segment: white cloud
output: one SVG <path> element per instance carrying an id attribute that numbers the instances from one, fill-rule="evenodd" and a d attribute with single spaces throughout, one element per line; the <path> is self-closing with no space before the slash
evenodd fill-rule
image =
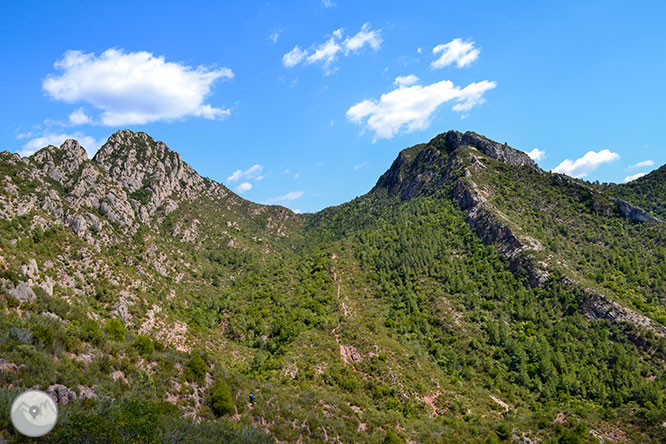
<path id="1" fill-rule="evenodd" d="M 290 51 L 283 55 L 282 62 L 285 67 L 290 68 L 302 63 L 309 64 L 320 64 L 327 74 L 330 74 L 336 70 L 332 66 L 340 54 L 347 56 L 351 53 L 359 53 L 361 49 L 367 46 L 376 51 L 380 48 L 382 41 L 381 34 L 381 30 L 371 30 L 370 23 L 365 23 L 359 32 L 352 36 L 344 37 L 344 30 L 340 28 L 332 32 L 330 37 L 324 42 L 318 45 L 314 45 L 308 50 L 302 49 L 297 45 Z"/>
<path id="2" fill-rule="evenodd" d="M 569 159 L 566 159 L 553 169 L 552 172 L 557 173 L 563 173 L 572 177 L 581 178 L 586 176 L 597 169 L 600 165 L 614 161 L 620 158 L 619 154 L 606 149 L 597 152 L 589 151 L 582 157 L 573 161 Z"/>
<path id="3" fill-rule="evenodd" d="M 364 161 L 360 163 L 353 166 L 354 171 L 355 170 L 358 170 L 366 167 L 367 165 L 368 167 L 368 162 L 366 161 Z"/>
<path id="4" fill-rule="evenodd" d="M 648 174 L 644 172 L 640 172 L 642 173 L 637 173 L 624 178 L 623 182 L 625 183 L 633 181 L 637 179 L 646 175 Z"/>
<path id="5" fill-rule="evenodd" d="M 286 67 L 292 67 L 300 63 L 307 55 L 307 51 L 303 50 L 297 45 L 290 51 L 283 56 L 283 65 Z"/>
<path id="6" fill-rule="evenodd" d="M 654 165 L 655 163 L 654 161 L 650 160 L 644 160 L 646 161 L 641 161 L 635 164 L 629 166 L 628 169 L 640 168 L 645 167 L 649 167 Z"/>
<path id="7" fill-rule="evenodd" d="M 531 159 L 537 162 L 545 158 L 545 151 L 534 148 L 534 149 L 526 153 Z"/>
<path id="8" fill-rule="evenodd" d="M 331 0 L 322 0 L 322 6 L 325 8 L 330 8 L 336 6 L 336 4 Z"/>
<path id="9" fill-rule="evenodd" d="M 304 192 L 302 191 L 293 191 L 284 195 L 273 198 L 267 199 L 266 202 L 268 204 L 272 204 L 282 202 L 290 202 L 295 200 L 303 196 Z"/>
<path id="10" fill-rule="evenodd" d="M 293 212 L 297 214 L 301 214 L 303 212 L 299 209 L 294 209 Z"/>
<path id="11" fill-rule="evenodd" d="M 380 48 L 382 41 L 380 31 L 370 31 L 370 23 L 365 23 L 357 34 L 345 40 L 344 44 L 346 56 L 351 50 L 355 52 L 367 45 L 376 51 Z"/>
<path id="12" fill-rule="evenodd" d="M 73 126 L 92 123 L 92 119 L 86 114 L 82 108 L 80 108 L 73 112 L 69 116 L 69 124 Z"/>
<path id="13" fill-rule="evenodd" d="M 101 123 L 108 126 L 143 124 L 164 120 L 171 120 L 194 116 L 210 119 L 223 119 L 231 113 L 228 109 L 216 108 L 203 102 L 210 93 L 213 83 L 219 79 L 231 79 L 235 74 L 228 68 L 210 69 L 202 66 L 195 68 L 178 63 L 166 62 L 163 56 L 156 57 L 150 52 L 125 52 L 121 49 L 108 49 L 98 56 L 80 51 L 68 51 L 53 65 L 61 73 L 48 75 L 43 82 L 43 88 L 52 98 L 69 103 L 86 103 L 101 110 Z"/>
<path id="14" fill-rule="evenodd" d="M 66 139 L 74 139 L 78 141 L 82 147 L 86 150 L 88 157 L 92 157 L 94 154 L 104 142 L 77 131 L 73 133 L 60 133 L 46 132 L 40 136 L 34 137 L 30 134 L 20 135 L 19 139 L 30 137 L 33 137 L 24 144 L 22 148 L 18 153 L 22 156 L 27 156 L 32 154 L 42 148 L 49 145 L 60 146 Z"/>
<path id="15" fill-rule="evenodd" d="M 269 38 L 272 42 L 274 44 L 277 42 L 282 32 L 281 30 L 276 30 L 269 35 Z"/>
<path id="16" fill-rule="evenodd" d="M 310 64 L 320 62 L 322 62 L 322 66 L 328 71 L 330 66 L 336 58 L 338 52 L 342 51 L 342 47 L 336 41 L 336 37 L 334 36 L 322 44 L 320 44 L 314 52 L 306 58 L 306 63 Z"/>
<path id="17" fill-rule="evenodd" d="M 416 75 L 410 74 L 412 75 L 403 76 L 399 76 L 395 78 L 394 84 L 398 86 L 409 86 L 418 83 L 419 79 Z"/>
<path id="18" fill-rule="evenodd" d="M 404 86 L 404 81 L 395 80 L 399 87 L 382 95 L 379 100 L 365 100 L 349 108 L 346 114 L 347 118 L 354 123 L 361 124 L 365 123 L 367 127 L 375 132 L 375 140 L 379 138 L 391 138 L 405 126 L 407 132 L 424 129 L 429 126 L 432 114 L 436 111 L 441 104 L 450 101 L 457 101 L 452 110 L 460 112 L 469 110 L 473 107 L 484 102 L 483 94 L 487 91 L 496 87 L 496 82 L 486 81 L 472 83 L 463 88 L 454 85 L 451 81 L 445 80 L 425 86 L 419 85 Z"/>
<path id="19" fill-rule="evenodd" d="M 477 59 L 480 52 L 480 50 L 474 47 L 475 42 L 471 41 L 464 41 L 459 38 L 457 38 L 446 44 L 439 44 L 433 48 L 433 54 L 437 54 L 441 52 L 441 56 L 430 64 L 432 69 L 440 69 L 455 63 L 458 68 L 461 68 L 467 66 Z"/>
<path id="20" fill-rule="evenodd" d="M 243 193 L 248 191 L 252 189 L 253 185 L 251 183 L 247 182 L 243 182 L 234 190 L 239 193 Z"/>
<path id="21" fill-rule="evenodd" d="M 261 180 L 265 177 L 261 175 L 263 169 L 263 165 L 255 164 L 246 170 L 237 170 L 232 173 L 232 175 L 227 178 L 227 183 L 233 183 L 238 181 L 242 179 L 251 180 Z"/>

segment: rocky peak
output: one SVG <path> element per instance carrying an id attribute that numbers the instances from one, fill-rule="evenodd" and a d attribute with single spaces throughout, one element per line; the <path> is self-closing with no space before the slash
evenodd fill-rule
<path id="1" fill-rule="evenodd" d="M 194 171 L 187 163 L 183 162 L 178 154 L 170 149 L 162 141 L 156 141 L 146 133 L 122 130 L 113 134 L 93 158 L 93 162 L 107 172 L 110 178 L 126 190 L 142 222 L 146 222 L 157 208 L 165 204 L 175 207 L 175 201 L 193 198 L 205 189 L 205 180 Z"/>
<path id="2" fill-rule="evenodd" d="M 461 133 L 457 131 L 448 131 L 447 133 L 441 134 L 431 141 L 431 143 L 438 143 L 442 138 L 449 153 L 461 146 L 472 146 L 481 152 L 497 160 L 517 166 L 528 166 L 538 170 L 536 163 L 525 153 L 508 146 L 491 140 L 485 137 L 472 132 Z"/>
<path id="3" fill-rule="evenodd" d="M 52 145 L 47 146 L 31 156 L 30 159 L 40 167 L 42 171 L 61 184 L 66 185 L 70 183 L 79 171 L 82 164 L 88 160 L 87 154 L 84 148 L 80 145 L 78 141 L 71 139 L 67 139 L 59 148 Z"/>
<path id="4" fill-rule="evenodd" d="M 398 194 L 405 201 L 425 192 L 432 192 L 439 188 L 450 176 L 451 162 L 455 160 L 454 152 L 460 147 L 469 146 L 486 155 L 499 161 L 518 166 L 527 166 L 536 170 L 541 171 L 528 155 L 505 144 L 501 144 L 486 138 L 473 132 L 461 133 L 457 131 L 448 131 L 435 137 L 426 144 L 416 145 L 401 151 L 389 170 L 381 176 L 373 190 L 387 189 L 390 194 Z M 475 157 L 471 158 L 480 168 L 484 168 L 483 164 Z"/>

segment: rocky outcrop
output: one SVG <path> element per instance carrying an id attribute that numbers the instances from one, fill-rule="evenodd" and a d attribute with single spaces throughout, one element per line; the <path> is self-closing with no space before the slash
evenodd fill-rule
<path id="1" fill-rule="evenodd" d="M 526 270 L 528 277 L 528 282 L 531 287 L 542 287 L 546 282 L 549 276 L 548 271 L 538 266 L 529 253 L 540 250 L 542 246 L 534 239 L 517 236 L 507 224 L 502 222 L 498 212 L 476 188 L 475 184 L 460 179 L 454 190 L 454 197 L 461 209 L 468 211 L 467 223 L 484 242 L 496 245 L 501 253 L 509 259 L 510 269 L 515 272 L 519 270 Z"/>
<path id="2" fill-rule="evenodd" d="M 443 137 L 448 151 L 453 151 L 462 146 L 471 146 L 475 148 L 479 151 L 496 160 L 517 166 L 526 166 L 538 170 L 536 163 L 525 153 L 510 147 L 508 145 L 499 143 L 486 138 L 473 132 L 461 133 L 457 131 L 448 131 L 446 134 L 437 136 L 435 139 Z"/>
<path id="3" fill-rule="evenodd" d="M 542 172 L 530 157 L 525 153 L 503 144 L 498 143 L 472 132 L 461 133 L 457 131 L 448 131 L 437 136 L 425 144 L 416 145 L 401 151 L 389 169 L 380 177 L 372 192 L 385 188 L 391 195 L 399 195 L 402 200 L 409 200 L 419 195 L 431 193 L 437 190 L 452 177 L 451 160 L 460 159 L 455 151 L 461 147 L 468 146 L 496 160 L 517 166 L 527 166 L 542 174 Z M 472 161 L 477 168 L 486 169 L 485 165 L 476 156 L 472 156 Z"/>
<path id="4" fill-rule="evenodd" d="M 657 336 L 666 337 L 666 327 L 656 323 L 646 316 L 640 314 L 587 288 L 581 305 L 587 318 L 594 320 L 606 320 L 610 322 L 626 322 L 653 331 Z"/>
<path id="5" fill-rule="evenodd" d="M 437 190 L 443 183 L 446 171 L 447 156 L 438 148 L 429 143 L 414 146 L 401 152 L 386 173 L 381 176 L 371 192 L 384 188 L 392 195 L 399 195 L 402 200 L 409 200 L 419 195 Z"/>
<path id="6" fill-rule="evenodd" d="M 637 207 L 621 199 L 617 198 L 613 200 L 622 214 L 629 219 L 636 222 L 662 222 L 657 218 Z"/>
<path id="7" fill-rule="evenodd" d="M 71 389 L 61 384 L 54 384 L 49 387 L 46 392 L 53 400 L 55 402 L 60 405 L 66 405 L 76 401 L 77 397 L 76 393 Z"/>
<path id="8" fill-rule="evenodd" d="M 207 181 L 195 172 L 193 168 L 183 161 L 177 153 L 172 151 L 162 142 L 156 141 L 146 134 L 141 132 L 135 133 L 129 130 L 121 130 L 112 135 L 94 156 L 93 162 L 103 169 L 111 178 L 129 193 L 129 199 L 140 221 L 147 224 L 159 207 L 163 206 L 167 209 L 175 209 L 178 201 L 194 199 L 204 194 L 213 181 Z M 219 192 L 223 191 L 218 184 Z"/>
<path id="9" fill-rule="evenodd" d="M 19 282 L 15 287 L 11 287 L 6 290 L 8 294 L 23 303 L 35 302 L 36 298 L 36 295 L 30 286 L 28 282 Z"/>
<path id="10" fill-rule="evenodd" d="M 87 153 L 76 140 L 71 139 L 67 139 L 59 148 L 51 145 L 44 148 L 39 151 L 32 156 L 32 160 L 39 166 L 44 173 L 59 183 L 64 186 L 70 185 L 77 179 L 77 175 L 82 164 L 88 160 Z"/>

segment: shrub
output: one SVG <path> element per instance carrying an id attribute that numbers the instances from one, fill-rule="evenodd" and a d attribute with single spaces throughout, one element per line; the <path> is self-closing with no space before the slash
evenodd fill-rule
<path id="1" fill-rule="evenodd" d="M 106 324 L 104 328 L 104 332 L 108 335 L 110 339 L 117 341 L 121 341 L 121 342 L 125 340 L 125 328 L 121 320 L 115 319 L 110 319 Z"/>
<path id="2" fill-rule="evenodd" d="M 138 335 L 135 339 L 133 344 L 134 348 L 138 351 L 140 355 L 149 355 L 153 353 L 155 349 L 153 342 L 148 336 L 144 335 Z"/>
<path id="3" fill-rule="evenodd" d="M 398 436 L 395 432 L 389 430 L 387 432 L 383 442 L 383 444 L 404 444 L 404 440 Z"/>
<path id="4" fill-rule="evenodd" d="M 199 353 L 193 353 L 190 357 L 187 363 L 187 366 L 190 371 L 192 378 L 190 378 L 200 382 L 204 380 L 207 370 L 206 364 L 204 360 Z"/>
<path id="5" fill-rule="evenodd" d="M 217 379 L 211 388 L 210 397 L 210 403 L 211 409 L 215 415 L 220 416 L 232 414 L 235 412 L 235 408 L 230 389 L 224 380 Z"/>
<path id="6" fill-rule="evenodd" d="M 500 440 L 505 441 L 509 440 L 511 437 L 511 429 L 506 423 L 502 423 L 497 427 L 496 432 L 497 435 Z"/>

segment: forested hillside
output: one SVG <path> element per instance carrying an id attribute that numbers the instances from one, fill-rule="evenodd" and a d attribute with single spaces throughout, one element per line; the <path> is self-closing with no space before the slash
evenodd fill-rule
<path id="1" fill-rule="evenodd" d="M 473 442 L 665 442 L 666 436 L 666 239 L 660 190 L 666 186 L 658 171 L 631 184 L 604 187 L 542 171 L 526 154 L 478 135 L 451 131 L 403 151 L 369 194 L 314 214 L 297 215 L 282 207 L 259 205 L 243 200 L 222 185 L 201 177 L 166 146 L 144 134 L 125 130 L 114 134 L 91 161 L 74 140 L 24 158 L 4 152 L 0 156 L 0 402 L 6 410 L 16 394 L 31 387 L 47 390 L 59 402 L 61 421 L 42 442 L 344 442 L 392 443 Z M 7 417 L 3 417 L 1 439 L 20 442 Z"/>

